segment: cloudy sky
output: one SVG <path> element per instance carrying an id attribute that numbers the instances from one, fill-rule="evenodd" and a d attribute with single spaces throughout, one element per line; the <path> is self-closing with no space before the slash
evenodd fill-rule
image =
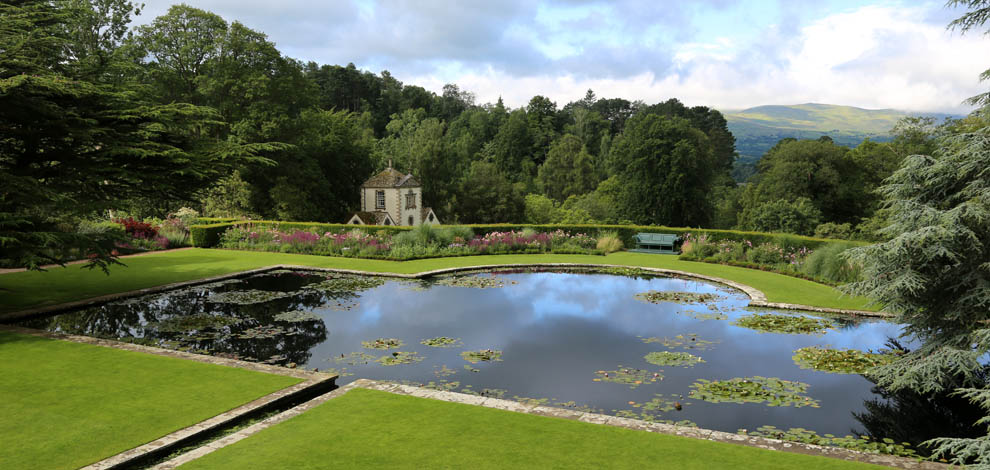
<path id="1" fill-rule="evenodd" d="M 977 31 L 963 36 L 944 27 L 962 12 L 944 9 L 945 0 L 612 0 L 490 0 L 486 1 L 400 0 L 186 0 L 189 5 L 207 10 L 267 34 L 285 55 L 306 61 L 356 66 L 376 73 L 387 69 L 399 80 L 439 92 L 445 83 L 454 83 L 476 95 L 478 103 L 493 102 L 501 96 L 510 107 L 524 106 L 534 94 L 546 95 L 561 105 L 583 97 L 589 87 L 600 97 L 618 97 L 650 103 L 676 96 L 688 105 L 705 105 L 723 109 L 737 109 L 764 104 L 792 104 L 812 102 L 915 111 L 967 112 L 961 101 L 990 87 L 977 81 L 979 73 L 990 66 L 990 38 Z M 165 12 L 173 0 L 145 0 L 146 9 L 135 23 L 144 23 Z"/>

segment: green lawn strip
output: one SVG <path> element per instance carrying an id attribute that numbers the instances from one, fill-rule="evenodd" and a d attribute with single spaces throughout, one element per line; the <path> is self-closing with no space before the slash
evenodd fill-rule
<path id="1" fill-rule="evenodd" d="M 98 346 L 42 338 L 0 331 L 0 444 L 0 469 L 74 469 L 141 445 L 301 381 L 300 379 Z"/>
<path id="2" fill-rule="evenodd" d="M 883 467 L 828 458 L 772 451 L 737 445 L 679 437 L 454 403 L 411 397 L 364 389 L 356 389 L 300 415 L 180 467 L 184 470 L 208 469 L 277 468 L 307 469 L 340 468 L 667 468 L 688 469 L 732 468 L 736 470 L 755 469 L 875 469 Z"/>
<path id="3" fill-rule="evenodd" d="M 90 270 L 77 265 L 51 269 L 45 272 L 21 272 L 0 275 L 0 294 L 3 298 L 0 313 L 57 304 L 166 284 L 203 278 L 279 264 L 286 264 L 358 270 L 374 272 L 416 273 L 444 268 L 499 264 L 558 263 L 612 264 L 673 269 L 725 278 L 751 286 L 765 293 L 770 301 L 834 308 L 865 309 L 867 301 L 862 298 L 843 296 L 831 287 L 809 281 L 773 273 L 744 268 L 678 260 L 676 256 L 621 252 L 605 256 L 577 255 L 496 255 L 425 259 L 403 262 L 277 253 L 206 249 L 193 249 L 158 253 L 125 259 L 126 266 L 113 266 L 110 277 L 97 270 Z"/>

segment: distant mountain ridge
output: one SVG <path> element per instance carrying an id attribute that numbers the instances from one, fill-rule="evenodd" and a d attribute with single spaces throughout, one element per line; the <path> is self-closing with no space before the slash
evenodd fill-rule
<path id="1" fill-rule="evenodd" d="M 736 166 L 752 166 L 768 150 L 783 138 L 814 139 L 827 135 L 838 144 L 852 147 L 867 139 L 882 141 L 891 139 L 889 132 L 900 119 L 910 116 L 931 116 L 941 120 L 948 118 L 960 118 L 964 116 L 941 113 L 908 112 L 891 109 L 872 110 L 848 106 L 810 103 L 795 105 L 764 105 L 737 111 L 721 111 L 727 120 L 728 130 L 736 137 L 736 148 L 740 156 Z M 737 180 L 749 173 L 751 169 L 737 176 Z"/>
<path id="2" fill-rule="evenodd" d="M 754 107 L 739 111 L 722 111 L 728 123 L 728 127 L 737 140 L 737 148 L 741 155 L 759 157 L 781 138 L 789 137 L 802 138 L 817 138 L 823 135 L 828 135 L 838 142 L 849 145 L 856 145 L 865 138 L 889 138 L 889 133 L 898 120 L 910 116 L 932 116 L 938 119 L 959 118 L 963 116 L 940 113 L 930 113 L 908 112 L 891 109 L 872 110 L 848 106 L 810 103 L 795 105 L 767 105 Z M 753 147 L 746 144 L 754 140 L 763 141 L 768 137 L 780 137 L 761 151 L 757 152 L 743 150 Z"/>

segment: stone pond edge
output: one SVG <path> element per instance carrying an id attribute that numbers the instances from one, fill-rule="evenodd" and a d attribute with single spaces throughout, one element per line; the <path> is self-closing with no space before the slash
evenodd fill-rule
<path id="1" fill-rule="evenodd" d="M 611 268 L 632 269 L 659 274 L 700 279 L 725 285 L 742 291 L 750 297 L 749 307 L 777 308 L 815 312 L 886 318 L 893 317 L 887 312 L 818 307 L 796 304 L 769 302 L 764 293 L 750 286 L 734 281 L 717 277 L 677 270 L 623 265 L 570 263 L 520 263 L 507 264 L 481 265 L 445 268 L 411 274 L 384 272 L 372 272 L 357 270 L 281 264 L 205 278 L 168 284 L 130 291 L 106 295 L 60 304 L 0 314 L 0 323 L 14 322 L 34 317 L 47 316 L 59 312 L 100 305 L 114 301 L 144 295 L 157 293 L 230 279 L 234 279 L 281 269 L 288 269 L 408 279 L 420 279 L 443 274 L 448 274 L 466 271 L 540 267 L 555 268 Z"/>
<path id="2" fill-rule="evenodd" d="M 359 379 L 346 385 L 210 443 L 152 467 L 152 470 L 171 470 L 244 439 L 265 429 L 285 421 L 356 388 L 372 389 L 397 394 L 504 410 L 542 416 L 560 418 L 629 429 L 740 445 L 778 451 L 840 459 L 904 469 L 945 470 L 949 465 L 883 454 L 868 453 L 835 447 L 829 447 L 698 428 L 665 424 L 541 405 L 533 405 L 507 400 L 425 388 L 368 379 Z"/>
<path id="3" fill-rule="evenodd" d="M 277 366 L 140 345 L 84 336 L 62 334 L 15 326 L 0 325 L 0 331 L 4 331 L 32 336 L 78 343 L 193 361 L 203 363 L 238 368 L 252 371 L 292 377 L 304 380 L 299 383 L 271 393 L 195 424 L 178 430 L 137 447 L 122 452 L 84 467 L 83 470 L 105 470 L 127 466 L 135 462 L 144 461 L 215 430 L 224 428 L 246 416 L 304 395 L 324 392 L 333 389 L 338 375 Z"/>

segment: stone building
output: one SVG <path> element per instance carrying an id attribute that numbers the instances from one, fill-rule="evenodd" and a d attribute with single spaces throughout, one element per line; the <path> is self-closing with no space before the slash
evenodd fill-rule
<path id="1" fill-rule="evenodd" d="M 390 162 L 389 167 L 364 182 L 361 187 L 361 203 L 360 211 L 353 213 L 346 223 L 361 225 L 406 225 L 413 226 L 425 223 L 439 226 L 440 222 L 431 208 L 423 207 L 421 185 L 412 174 L 403 174 L 392 168 Z"/>

